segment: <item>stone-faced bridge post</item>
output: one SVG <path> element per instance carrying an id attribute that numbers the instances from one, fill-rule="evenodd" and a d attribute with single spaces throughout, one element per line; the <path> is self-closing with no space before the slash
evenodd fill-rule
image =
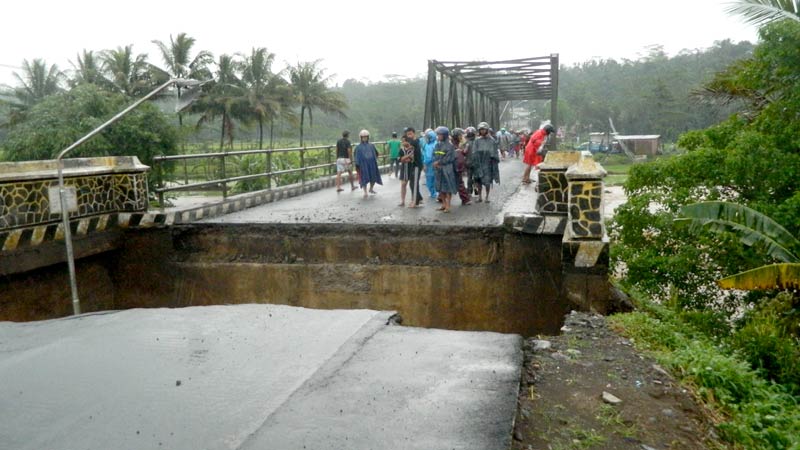
<path id="1" fill-rule="evenodd" d="M 608 259 L 609 243 L 603 220 L 603 179 L 607 174 L 604 168 L 594 160 L 590 154 L 581 154 L 579 161 L 568 168 L 564 175 L 568 183 L 567 201 L 568 205 L 567 220 L 562 243 L 562 262 L 564 295 L 572 302 L 600 313 L 606 313 L 608 309 L 609 294 L 608 273 Z"/>
<path id="2" fill-rule="evenodd" d="M 603 179 L 606 175 L 605 169 L 593 159 L 589 152 L 567 151 L 553 151 L 548 153 L 539 169 L 536 189 L 535 211 L 531 212 L 531 199 L 525 204 L 514 205 L 504 218 L 505 226 L 524 234 L 557 236 L 561 238 L 561 274 L 551 274 L 559 290 L 559 301 L 572 308 L 604 314 L 609 312 L 608 253 L 608 240 L 603 223 Z"/>
<path id="3" fill-rule="evenodd" d="M 569 151 L 553 151 L 548 153 L 543 163 L 539 166 L 536 203 L 536 211 L 532 213 L 525 212 L 506 214 L 505 225 L 523 233 L 562 236 L 561 274 L 559 282 L 561 299 L 576 308 L 604 313 L 608 312 L 609 306 L 608 261 L 609 240 L 605 233 L 602 210 L 603 180 L 607 173 L 592 157 L 589 152 Z"/>
<path id="4" fill-rule="evenodd" d="M 567 169 L 580 161 L 581 151 L 553 151 L 547 153 L 545 160 L 539 167 L 537 189 L 538 195 L 536 206 L 537 212 L 544 216 L 567 216 L 569 205 L 568 195 L 569 197 L 568 182 L 566 175 Z"/>

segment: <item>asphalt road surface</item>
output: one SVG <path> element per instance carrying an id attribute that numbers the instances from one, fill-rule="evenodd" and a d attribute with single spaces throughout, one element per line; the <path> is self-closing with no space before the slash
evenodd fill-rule
<path id="1" fill-rule="evenodd" d="M 520 336 L 404 327 L 391 324 L 392 313 L 366 310 L 317 310 L 276 305 L 229 305 L 170 309 L 136 309 L 25 323 L 0 322 L 0 448 L 22 450 L 121 450 L 170 449 L 174 450 L 323 449 L 361 450 L 385 448 L 491 450 L 510 449 L 522 358 Z"/>
<path id="2" fill-rule="evenodd" d="M 364 224 L 405 224 L 487 226 L 501 224 L 503 207 L 512 195 L 520 189 L 533 190 L 535 185 L 521 185 L 521 179 L 525 166 L 520 159 L 500 161 L 500 184 L 492 187 L 489 203 L 475 203 L 463 206 L 455 194 L 450 213 L 435 211 L 441 205 L 430 197 L 423 175 L 420 189 L 425 199 L 419 208 L 400 207 L 400 180 L 383 174 L 383 185 L 375 185 L 375 193 L 363 198 L 363 190 L 351 191 L 349 184 L 344 182 L 345 191 L 337 193 L 335 187 L 217 217 L 201 221 L 207 223 L 341 223 Z M 406 205 L 410 200 L 412 195 L 408 192 Z"/>

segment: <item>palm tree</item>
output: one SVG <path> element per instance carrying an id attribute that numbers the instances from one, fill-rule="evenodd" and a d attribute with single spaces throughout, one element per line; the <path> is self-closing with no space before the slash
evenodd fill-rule
<path id="1" fill-rule="evenodd" d="M 114 91 L 133 97 L 144 93 L 154 86 L 150 71 L 151 67 L 147 62 L 147 57 L 144 53 L 134 56 L 132 48 L 132 44 L 124 47 L 118 47 L 114 50 L 107 50 L 101 53 L 101 57 L 104 72 L 106 73 Z"/>
<path id="2" fill-rule="evenodd" d="M 309 62 L 299 62 L 294 66 L 289 66 L 290 78 L 294 92 L 301 107 L 300 122 L 300 143 L 302 147 L 304 140 L 304 120 L 306 111 L 308 111 L 309 119 L 309 127 L 313 126 L 313 109 L 317 108 L 327 113 L 336 113 L 343 116 L 346 103 L 343 97 L 340 93 L 332 91 L 327 87 L 328 78 L 324 77 L 324 70 L 317 67 L 321 60 Z"/>
<path id="3" fill-rule="evenodd" d="M 191 54 L 191 50 L 195 43 L 195 39 L 186 35 L 186 33 L 179 33 L 175 39 L 170 35 L 170 40 L 169 45 L 161 41 L 157 40 L 152 41 L 160 50 L 166 69 L 156 68 L 156 72 L 163 78 L 180 78 L 195 79 L 203 81 L 211 79 L 212 75 L 209 69 L 209 65 L 213 63 L 213 56 L 210 52 L 204 51 L 200 51 L 192 59 Z M 177 86 L 177 91 L 178 99 L 181 98 L 182 90 L 181 86 Z M 178 112 L 179 124 L 182 127 L 182 114 Z"/>
<path id="4" fill-rule="evenodd" d="M 259 138 L 258 148 L 263 149 L 263 129 L 264 121 L 270 121 L 270 139 L 272 139 L 272 131 L 275 119 L 281 116 L 286 117 L 291 114 L 290 106 L 292 101 L 291 86 L 278 74 L 272 73 L 272 66 L 275 56 L 264 48 L 254 48 L 250 56 L 245 58 L 242 80 L 246 89 L 247 105 L 250 113 L 258 124 Z"/>
<path id="5" fill-rule="evenodd" d="M 739 0 L 729 5 L 727 9 L 728 13 L 742 16 L 746 22 L 755 25 L 759 27 L 778 20 L 788 19 L 796 21 L 800 21 L 800 0 Z"/>
<path id="6" fill-rule="evenodd" d="M 241 64 L 235 60 L 233 56 L 224 54 L 219 57 L 217 64 L 217 70 L 214 80 L 206 86 L 204 95 L 193 105 L 192 110 L 200 112 L 201 116 L 197 123 L 198 127 L 205 123 L 213 122 L 217 117 L 221 118 L 220 149 L 224 148 L 226 136 L 230 147 L 232 147 L 234 126 L 234 119 L 246 118 L 244 103 L 244 91 L 241 80 L 237 74 L 240 68 Z"/>
<path id="7" fill-rule="evenodd" d="M 702 202 L 685 206 L 681 210 L 682 218 L 676 219 L 676 223 L 688 226 L 695 231 L 703 229 L 718 233 L 733 232 L 738 235 L 742 243 L 749 246 L 758 245 L 765 250 L 766 255 L 781 262 L 777 264 L 766 265 L 718 280 L 718 284 L 724 289 L 740 289 L 747 290 L 800 288 L 800 258 L 795 252 L 800 249 L 800 241 L 779 224 L 769 217 L 743 205 L 725 202 Z"/>
<path id="8" fill-rule="evenodd" d="M 93 50 L 84 50 L 77 55 L 76 63 L 71 63 L 74 69 L 75 74 L 70 83 L 73 86 L 84 84 L 93 84 L 107 87 L 107 81 L 103 76 L 103 72 L 102 63 Z"/>
<path id="9" fill-rule="evenodd" d="M 753 70 L 754 61 L 750 59 L 743 59 L 732 63 L 729 67 L 714 74 L 713 78 L 691 93 L 692 97 L 702 102 L 713 105 L 726 106 L 738 102 L 743 116 L 748 117 L 753 117 L 771 103 L 777 95 L 774 91 L 770 94 L 743 83 L 741 79 L 741 74 Z"/>
<path id="10" fill-rule="evenodd" d="M 18 82 L 18 86 L 0 91 L 0 102 L 6 106 L 8 111 L 5 122 L 0 125 L 4 127 L 14 125 L 24 121 L 28 110 L 34 105 L 46 97 L 61 91 L 61 83 L 64 78 L 63 74 L 56 65 L 48 66 L 43 59 L 35 59 L 30 62 L 24 59 L 21 74 L 14 71 L 13 75 Z"/>
<path id="11" fill-rule="evenodd" d="M 16 72 L 12 73 L 20 86 L 13 89 L 13 96 L 25 107 L 29 107 L 41 100 L 45 97 L 62 91 L 61 83 L 64 78 L 63 74 L 55 64 L 48 66 L 44 60 L 40 59 L 35 59 L 31 62 L 24 60 L 22 68 L 23 70 L 22 76 Z"/>

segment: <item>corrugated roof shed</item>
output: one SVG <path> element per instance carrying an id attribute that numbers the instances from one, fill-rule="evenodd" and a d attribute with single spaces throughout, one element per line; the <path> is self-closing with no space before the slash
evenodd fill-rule
<path id="1" fill-rule="evenodd" d="M 614 137 L 618 140 L 645 140 L 660 139 L 660 135 L 615 135 Z"/>

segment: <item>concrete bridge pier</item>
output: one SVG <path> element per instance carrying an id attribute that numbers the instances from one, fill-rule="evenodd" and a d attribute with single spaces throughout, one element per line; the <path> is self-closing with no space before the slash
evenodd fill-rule
<path id="1" fill-rule="evenodd" d="M 603 178 L 608 174 L 603 167 L 592 158 L 591 153 L 574 151 L 548 152 L 543 163 L 539 166 L 535 214 L 520 212 L 520 205 L 515 206 L 518 210 L 506 213 L 505 222 L 507 226 L 526 234 L 551 235 L 563 236 L 561 243 L 561 265 L 562 271 L 561 298 L 577 308 L 604 314 L 610 311 L 608 274 L 609 254 L 609 241 L 603 221 Z"/>

